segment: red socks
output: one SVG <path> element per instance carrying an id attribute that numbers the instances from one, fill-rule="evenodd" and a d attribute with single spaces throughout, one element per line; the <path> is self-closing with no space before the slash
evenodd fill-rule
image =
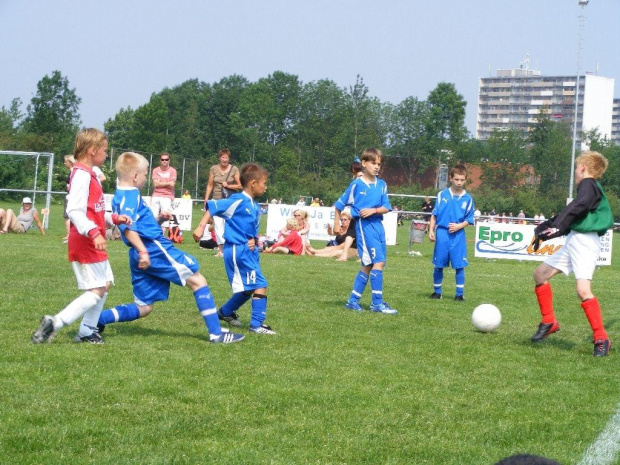
<path id="1" fill-rule="evenodd" d="M 535 291 L 540 309 L 540 312 L 542 316 L 542 323 L 545 324 L 553 323 L 555 320 L 553 309 L 553 294 L 552 289 L 549 283 L 546 283 L 535 287 Z"/>
<path id="2" fill-rule="evenodd" d="M 605 340 L 609 338 L 604 328 L 599 303 L 596 297 L 583 301 L 581 305 L 593 331 L 593 336 L 594 340 Z"/>

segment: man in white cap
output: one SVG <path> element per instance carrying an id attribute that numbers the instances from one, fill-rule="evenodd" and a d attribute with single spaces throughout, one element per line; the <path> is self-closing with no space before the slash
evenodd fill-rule
<path id="1" fill-rule="evenodd" d="M 14 233 L 26 233 L 32 226 L 34 222 L 42 234 L 45 235 L 45 231 L 39 217 L 37 209 L 33 207 L 32 201 L 30 197 L 23 197 L 22 206 L 17 217 L 12 209 L 0 209 L 0 234 L 5 234 L 9 232 Z"/>

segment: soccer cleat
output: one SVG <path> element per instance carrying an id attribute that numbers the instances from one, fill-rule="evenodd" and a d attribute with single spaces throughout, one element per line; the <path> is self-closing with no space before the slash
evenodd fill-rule
<path id="1" fill-rule="evenodd" d="M 383 302 L 381 303 L 376 305 L 372 304 L 370 307 L 370 311 L 375 312 L 377 312 L 385 314 L 391 314 L 393 315 L 398 313 L 398 311 L 390 307 L 387 303 Z"/>
<path id="2" fill-rule="evenodd" d="M 345 308 L 355 311 L 357 311 L 359 312 L 364 310 L 358 302 L 351 301 L 347 301 L 345 305 Z"/>
<path id="3" fill-rule="evenodd" d="M 429 296 L 431 300 L 432 299 L 436 299 L 438 300 L 442 298 L 442 294 L 434 292 Z"/>
<path id="4" fill-rule="evenodd" d="M 552 323 L 540 323 L 538 329 L 535 334 L 531 338 L 531 342 L 539 342 L 541 341 L 551 334 L 556 332 L 560 330 L 559 324 L 555 321 Z"/>
<path id="5" fill-rule="evenodd" d="M 42 318 L 39 328 L 33 333 L 31 341 L 36 344 L 46 342 L 51 342 L 51 341 L 55 335 L 55 332 L 53 322 L 53 317 L 47 315 Z"/>
<path id="6" fill-rule="evenodd" d="M 248 331 L 259 334 L 275 335 L 277 333 L 271 329 L 271 327 L 265 324 L 261 324 L 260 326 L 256 327 L 250 327 Z"/>
<path id="7" fill-rule="evenodd" d="M 210 336 L 210 343 L 220 343 L 225 344 L 237 342 L 242 341 L 245 337 L 244 335 L 228 332 L 222 331 L 221 335 L 217 336 Z"/>
<path id="8" fill-rule="evenodd" d="M 243 323 L 239 320 L 239 315 L 235 312 L 234 312 L 229 316 L 224 316 L 218 309 L 218 318 L 223 321 L 227 322 L 230 325 L 236 327 L 243 327 Z"/>
<path id="9" fill-rule="evenodd" d="M 456 295 L 454 298 L 455 301 L 465 301 L 464 296 L 462 295 Z"/>
<path id="10" fill-rule="evenodd" d="M 83 342 L 83 343 L 98 344 L 104 344 L 104 341 L 98 331 L 93 331 L 90 335 L 86 336 L 80 336 L 79 332 L 79 330 L 74 339 L 74 342 L 78 343 Z"/>
<path id="11" fill-rule="evenodd" d="M 611 344 L 608 338 L 604 340 L 596 340 L 594 343 L 594 347 L 593 356 L 598 357 L 606 356 L 609 355 L 609 351 L 611 347 Z"/>

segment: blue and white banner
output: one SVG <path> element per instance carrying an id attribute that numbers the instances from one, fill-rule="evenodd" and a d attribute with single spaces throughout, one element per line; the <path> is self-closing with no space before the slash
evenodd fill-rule
<path id="1" fill-rule="evenodd" d="M 506 223 L 494 223 L 478 222 L 476 226 L 475 245 L 475 256 L 485 258 L 496 258 L 522 260 L 543 261 L 549 256 L 558 251 L 563 245 L 565 240 L 564 236 L 544 242 L 537 252 L 533 250 L 532 242 L 534 237 L 535 225 L 529 225 Z M 601 252 L 598 259 L 597 265 L 611 265 L 612 231 L 608 230 L 606 234 L 601 237 Z"/>
<path id="2" fill-rule="evenodd" d="M 187 199 L 175 198 L 172 202 L 172 213 L 176 215 L 178 221 L 180 226 L 179 226 L 182 231 L 187 231 L 192 230 L 192 199 Z M 111 202 L 113 198 L 113 194 L 104 194 L 106 205 L 106 211 L 112 211 Z M 151 196 L 143 196 L 144 201 L 150 206 Z M 168 224 L 164 223 L 164 226 L 168 227 Z"/>
<path id="3" fill-rule="evenodd" d="M 268 209 L 267 226 L 266 235 L 273 239 L 277 239 L 280 230 L 284 228 L 288 219 L 293 217 L 293 212 L 298 209 L 305 210 L 308 214 L 308 220 L 310 224 L 309 239 L 327 241 L 334 238 L 327 234 L 327 224 L 333 226 L 334 221 L 335 211 L 333 207 L 298 207 L 293 205 L 279 204 L 269 204 Z M 383 222 L 386 234 L 386 245 L 396 245 L 397 219 L 397 213 L 391 212 L 384 216 Z"/>

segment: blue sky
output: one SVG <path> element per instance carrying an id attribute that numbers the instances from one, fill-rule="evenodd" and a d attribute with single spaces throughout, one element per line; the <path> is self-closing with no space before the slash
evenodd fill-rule
<path id="1" fill-rule="evenodd" d="M 8 106 L 13 98 L 20 97 L 26 105 L 36 91 L 36 83 L 45 75 L 59 69 L 82 99 L 80 109 L 83 125 L 102 128 L 105 121 L 127 105 L 135 108 L 148 101 L 151 94 L 193 78 L 212 83 L 234 73 L 254 81 L 277 70 L 297 75 L 304 82 L 327 78 L 344 88 L 353 85 L 358 74 L 362 76 L 372 95 L 395 104 L 410 96 L 423 100 L 440 81 L 452 82 L 468 102 L 466 124 L 471 133 L 475 132 L 478 78 L 496 74 L 495 69 L 518 67 L 528 53 L 531 67 L 547 74 L 576 74 L 580 6 L 577 0 L 386 0 L 380 1 L 355 0 L 266 0 L 262 2 L 246 0 L 215 1 L 209 0 L 0 0 L 0 106 Z M 620 0 L 593 0 L 585 7 L 586 17 L 583 33 L 581 71 L 587 71 L 620 80 L 620 59 L 616 48 L 619 38 Z M 620 96 L 620 83 L 616 83 L 614 96 Z"/>

